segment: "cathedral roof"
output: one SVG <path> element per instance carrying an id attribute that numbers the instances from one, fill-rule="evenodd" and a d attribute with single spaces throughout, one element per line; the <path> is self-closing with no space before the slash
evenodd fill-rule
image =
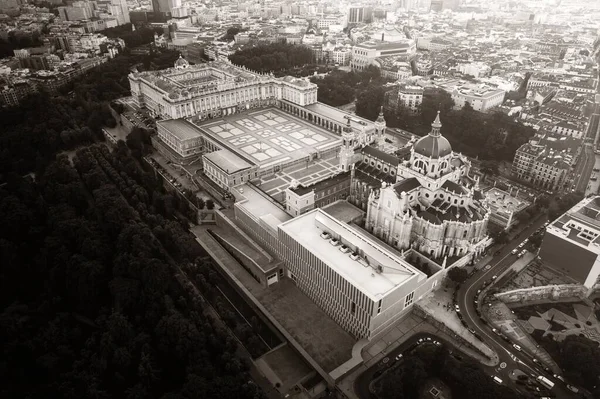
<path id="1" fill-rule="evenodd" d="M 451 145 L 447 139 L 441 135 L 440 130 L 441 126 L 439 111 L 432 125 L 432 129 L 428 135 L 423 137 L 416 142 L 413 147 L 415 152 L 416 153 L 426 157 L 435 159 L 449 155 L 452 151 Z"/>
<path id="2" fill-rule="evenodd" d="M 397 183 L 393 186 L 394 190 L 400 195 L 403 192 L 407 193 L 421 186 L 420 182 L 416 178 L 412 177 L 403 180 Z"/>
<path id="3" fill-rule="evenodd" d="M 374 157 L 381 160 L 386 163 L 396 166 L 399 164 L 399 159 L 395 155 L 386 153 L 374 147 L 367 145 L 362 150 L 363 153 Z"/>
<path id="4" fill-rule="evenodd" d="M 468 193 L 466 189 L 460 185 L 452 181 L 448 180 L 443 183 L 441 187 L 447 189 L 447 190 L 456 194 L 463 194 Z"/>

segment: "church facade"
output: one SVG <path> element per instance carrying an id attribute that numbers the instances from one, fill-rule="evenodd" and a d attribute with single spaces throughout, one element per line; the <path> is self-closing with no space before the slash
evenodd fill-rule
<path id="1" fill-rule="evenodd" d="M 411 247 L 432 258 L 462 257 L 468 254 L 478 255 L 483 251 L 488 240 L 487 225 L 491 212 L 478 185 L 478 179 L 469 176 L 471 163 L 466 157 L 453 152 L 450 143 L 440 134 L 441 122 L 438 114 L 428 135 L 423 137 L 410 147 L 401 150 L 394 154 L 388 154 L 370 145 L 360 150 L 358 161 L 351 166 L 352 178 L 350 201 L 366 211 L 365 229 L 400 251 Z M 345 158 L 340 155 L 340 163 Z"/>

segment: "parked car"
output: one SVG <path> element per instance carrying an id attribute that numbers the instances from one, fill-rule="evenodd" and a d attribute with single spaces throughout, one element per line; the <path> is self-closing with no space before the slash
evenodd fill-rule
<path id="1" fill-rule="evenodd" d="M 515 344 L 513 344 L 513 348 L 518 351 L 522 351 L 522 349 L 519 345 Z"/>

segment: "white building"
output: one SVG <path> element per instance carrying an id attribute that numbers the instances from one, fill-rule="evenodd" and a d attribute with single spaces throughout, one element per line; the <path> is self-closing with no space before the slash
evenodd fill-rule
<path id="1" fill-rule="evenodd" d="M 584 199 L 553 222 L 547 227 L 539 253 L 541 260 L 550 266 L 562 272 L 587 288 L 591 289 L 597 284 L 600 273 L 600 196 L 593 196 Z"/>
<path id="2" fill-rule="evenodd" d="M 403 256 L 399 253 L 388 249 L 375 238 L 337 219 L 320 209 L 316 209 L 281 224 L 278 228 L 278 236 L 283 248 L 283 258 L 287 268 L 287 276 L 335 321 L 357 338 L 371 338 L 407 314 L 413 304 L 432 289 L 439 285 L 444 273 L 441 269 L 436 268 L 430 277 L 407 262 L 408 253 Z M 340 251 L 341 244 L 350 249 L 347 253 Z M 331 238 L 338 240 L 336 244 L 332 243 Z"/>
<path id="3" fill-rule="evenodd" d="M 454 109 L 461 109 L 468 102 L 474 110 L 484 112 L 494 107 L 502 105 L 506 93 L 504 90 L 492 88 L 487 86 L 465 85 L 457 87 L 452 91 L 451 96 L 455 103 Z"/>
<path id="4" fill-rule="evenodd" d="M 389 57 L 394 56 L 399 60 L 402 56 L 404 61 L 409 60 L 416 54 L 416 46 L 413 40 L 406 39 L 402 41 L 389 43 L 378 41 L 369 41 L 355 45 L 352 51 L 352 59 L 350 64 L 353 70 L 362 70 L 373 64 L 376 59 L 382 57 Z"/>

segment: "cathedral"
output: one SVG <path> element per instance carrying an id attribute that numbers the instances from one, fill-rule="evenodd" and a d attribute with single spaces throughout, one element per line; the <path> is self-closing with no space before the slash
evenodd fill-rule
<path id="1" fill-rule="evenodd" d="M 376 122 L 377 132 L 374 143 L 355 150 L 353 159 L 348 154 L 354 142 L 350 128 L 343 131 L 344 144 L 340 151 L 340 170 L 351 170 L 351 193 L 349 201 L 366 211 L 365 228 L 388 244 L 400 250 L 412 248 L 433 258 L 460 257 L 470 254 L 477 255 L 483 251 L 487 242 L 487 225 L 490 215 L 490 210 L 482 193 L 479 189 L 478 179 L 469 176 L 471 162 L 460 154 L 454 153 L 448 140 L 440 134 L 441 125 L 439 111 L 430 133 L 414 143 L 391 154 L 384 152 L 381 148 L 384 139 L 385 123 L 382 112 Z"/>

